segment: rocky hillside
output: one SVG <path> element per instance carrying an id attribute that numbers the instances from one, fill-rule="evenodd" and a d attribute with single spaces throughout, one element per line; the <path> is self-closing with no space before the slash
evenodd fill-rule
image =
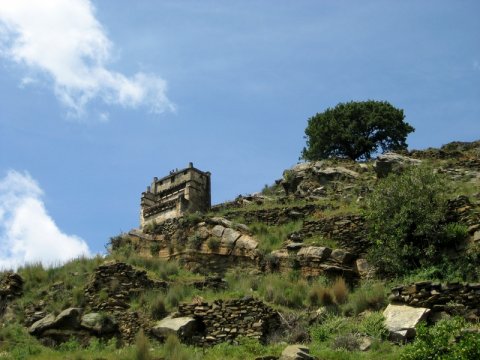
<path id="1" fill-rule="evenodd" d="M 480 141 L 469 143 L 454 142 L 437 149 L 384 154 L 369 163 L 333 159 L 299 164 L 283 172 L 281 178 L 258 193 L 238 197 L 232 201 L 216 205 L 207 214 L 194 214 L 133 230 L 111 238 L 108 244 L 109 254 L 105 257 L 75 260 L 53 270 L 33 265 L 0 275 L 0 358 L 11 359 L 311 359 L 423 359 L 438 353 L 446 358 L 471 359 L 480 351 L 479 321 L 480 317 L 479 252 L 480 240 Z M 395 184 L 417 167 L 441 182 L 441 213 L 426 233 L 417 231 L 430 217 L 415 208 L 418 219 L 409 224 L 408 234 L 398 252 L 416 250 L 420 260 L 407 262 L 401 270 L 388 271 L 386 260 L 398 254 L 388 254 L 379 260 L 375 255 L 381 239 L 402 239 L 391 230 L 384 234 L 372 214 L 372 206 L 384 184 Z M 400 204 L 402 222 L 409 204 Z M 436 338 L 438 345 L 426 346 Z M 384 229 L 390 218 L 387 210 Z M 396 212 L 393 196 L 391 212 Z"/>

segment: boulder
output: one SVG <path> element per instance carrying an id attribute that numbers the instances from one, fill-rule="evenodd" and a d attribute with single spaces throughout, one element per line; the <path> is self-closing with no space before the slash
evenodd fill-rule
<path id="1" fill-rule="evenodd" d="M 220 217 L 213 217 L 209 219 L 208 218 L 208 222 L 212 224 L 222 225 L 223 227 L 228 228 L 233 226 L 233 222 L 224 218 Z"/>
<path id="2" fill-rule="evenodd" d="M 56 318 L 54 314 L 48 314 L 48 315 L 32 324 L 28 330 L 30 334 L 36 335 L 41 333 L 46 330 L 53 327 L 53 325 L 55 322 L 55 318 Z"/>
<path id="3" fill-rule="evenodd" d="M 221 225 L 216 225 L 212 228 L 211 232 L 212 234 L 213 235 L 217 237 L 221 238 L 225 229 L 226 228 Z"/>
<path id="4" fill-rule="evenodd" d="M 314 360 L 315 358 L 309 354 L 309 348 L 303 345 L 288 345 L 283 351 L 279 359 L 280 360 Z"/>
<path id="5" fill-rule="evenodd" d="M 98 335 L 102 335 L 114 332 L 117 330 L 117 324 L 115 320 L 110 316 L 98 313 L 89 313 L 82 316 L 81 321 L 81 327 L 89 331 Z"/>
<path id="6" fill-rule="evenodd" d="M 413 165 L 419 165 L 421 162 L 421 160 L 415 159 L 395 153 L 389 152 L 378 156 L 374 164 L 374 169 L 378 178 L 383 178 L 387 176 L 391 173 L 398 173 L 402 171 L 406 167 Z"/>
<path id="7" fill-rule="evenodd" d="M 403 305 L 395 305 L 389 304 L 387 308 L 384 310 L 383 315 L 385 319 L 384 325 L 390 333 L 390 339 L 394 341 L 401 342 L 411 339 L 415 336 L 416 332 L 415 327 L 420 321 L 425 320 L 431 309 L 418 307 L 419 308 Z"/>
<path id="8" fill-rule="evenodd" d="M 309 247 L 305 247 L 301 248 L 297 254 L 298 258 L 305 258 L 312 259 L 318 261 L 322 261 L 327 259 L 330 255 L 332 251 L 331 249 L 326 247 L 308 246 Z"/>
<path id="9" fill-rule="evenodd" d="M 172 316 L 168 316 L 157 323 L 152 329 L 153 334 L 160 339 L 166 339 L 170 334 L 174 334 L 179 338 L 184 340 L 190 338 L 197 332 L 199 328 L 199 324 L 197 320 L 192 317 L 181 317 L 173 318 Z"/>
<path id="10" fill-rule="evenodd" d="M 80 316 L 83 309 L 77 308 L 69 308 L 64 310 L 58 314 L 52 327 L 59 329 L 75 329 L 79 327 L 80 323 Z"/>
<path id="11" fill-rule="evenodd" d="M 230 228 L 226 228 L 223 233 L 221 242 L 223 246 L 227 247 L 232 248 L 237 240 L 241 235 L 239 232 Z"/>
<path id="12" fill-rule="evenodd" d="M 237 249 L 252 250 L 256 249 L 258 247 L 258 243 L 255 239 L 250 236 L 246 235 L 242 235 L 236 242 L 235 245 Z"/>
<path id="13" fill-rule="evenodd" d="M 355 256 L 351 253 L 343 249 L 334 249 L 330 255 L 330 256 L 334 261 L 344 265 L 350 264 L 353 260 Z"/>

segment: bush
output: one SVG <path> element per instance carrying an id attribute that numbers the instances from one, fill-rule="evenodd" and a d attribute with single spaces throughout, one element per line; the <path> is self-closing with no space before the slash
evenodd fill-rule
<path id="1" fill-rule="evenodd" d="M 219 238 L 215 237 L 210 237 L 207 242 L 207 246 L 208 246 L 210 250 L 215 251 L 216 251 L 220 248 L 220 244 L 221 242 Z"/>
<path id="2" fill-rule="evenodd" d="M 150 246 L 150 252 L 152 256 L 158 256 L 160 251 L 161 247 L 160 243 L 156 241 L 154 241 Z"/>
<path id="3" fill-rule="evenodd" d="M 449 240 L 444 235 L 444 229 L 442 225 L 445 219 L 446 205 L 447 184 L 444 177 L 433 172 L 430 168 L 422 166 L 416 166 L 405 170 L 400 176 L 392 174 L 379 182 L 377 186 L 367 200 L 366 217 L 369 228 L 369 235 L 372 245 L 369 251 L 369 259 L 377 268 L 379 274 L 388 275 L 401 275 L 423 266 L 427 266 L 438 261 L 442 247 L 446 246 Z"/>
<path id="4" fill-rule="evenodd" d="M 359 327 L 360 332 L 377 339 L 385 339 L 389 333 L 385 327 L 384 322 L 384 315 L 380 312 L 373 312 L 366 315 L 362 320 Z"/>
<path id="5" fill-rule="evenodd" d="M 358 338 L 355 334 L 351 333 L 347 333 L 349 334 L 345 334 L 337 336 L 334 340 L 332 344 L 332 349 L 337 350 L 343 349 L 348 351 L 352 351 L 357 350 L 359 346 L 359 342 Z"/>
<path id="6" fill-rule="evenodd" d="M 462 330 L 466 325 L 465 319 L 460 318 L 455 318 L 440 321 L 434 326 L 428 327 L 423 323 L 417 327 L 417 335 L 415 341 L 411 344 L 406 346 L 404 352 L 400 359 L 407 360 L 440 359 L 453 360 L 467 360 L 480 358 L 480 333 L 476 332 L 462 334 Z"/>
<path id="7" fill-rule="evenodd" d="M 189 246 L 191 249 L 198 250 L 200 249 L 203 243 L 203 239 L 199 236 L 196 234 L 194 235 L 189 237 L 188 240 Z"/>

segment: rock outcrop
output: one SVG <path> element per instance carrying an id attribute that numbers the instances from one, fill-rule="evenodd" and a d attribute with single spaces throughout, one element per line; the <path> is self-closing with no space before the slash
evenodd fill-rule
<path id="1" fill-rule="evenodd" d="M 421 162 L 421 160 L 411 158 L 406 156 L 391 152 L 389 152 L 378 156 L 376 162 L 375 160 L 374 168 L 378 178 L 383 178 L 387 176 L 391 173 L 399 174 L 403 169 L 409 166 L 415 165 L 419 165 Z"/>
<path id="2" fill-rule="evenodd" d="M 284 189 L 287 195 L 294 195 L 298 197 L 307 197 L 318 198 L 325 197 L 328 187 L 333 187 L 337 182 L 347 183 L 351 182 L 359 177 L 359 173 L 346 167 L 337 165 L 333 165 L 323 161 L 316 161 L 298 164 L 283 173 L 283 178 L 280 183 Z M 356 166 L 353 162 L 350 166 Z"/>

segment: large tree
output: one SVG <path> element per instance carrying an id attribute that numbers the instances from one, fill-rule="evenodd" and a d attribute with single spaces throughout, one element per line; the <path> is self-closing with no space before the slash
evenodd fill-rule
<path id="1" fill-rule="evenodd" d="M 394 107 L 386 101 L 370 101 L 340 103 L 334 108 L 329 108 L 322 113 L 318 113 L 314 116 L 308 119 L 308 124 L 305 131 L 307 143 L 302 152 L 302 157 L 306 160 L 317 160 L 332 157 L 347 157 L 353 160 L 370 158 L 372 154 L 381 148 L 382 151 L 407 149 L 406 138 L 409 133 L 413 132 L 414 128 L 404 121 L 405 116 L 402 110 Z"/>

